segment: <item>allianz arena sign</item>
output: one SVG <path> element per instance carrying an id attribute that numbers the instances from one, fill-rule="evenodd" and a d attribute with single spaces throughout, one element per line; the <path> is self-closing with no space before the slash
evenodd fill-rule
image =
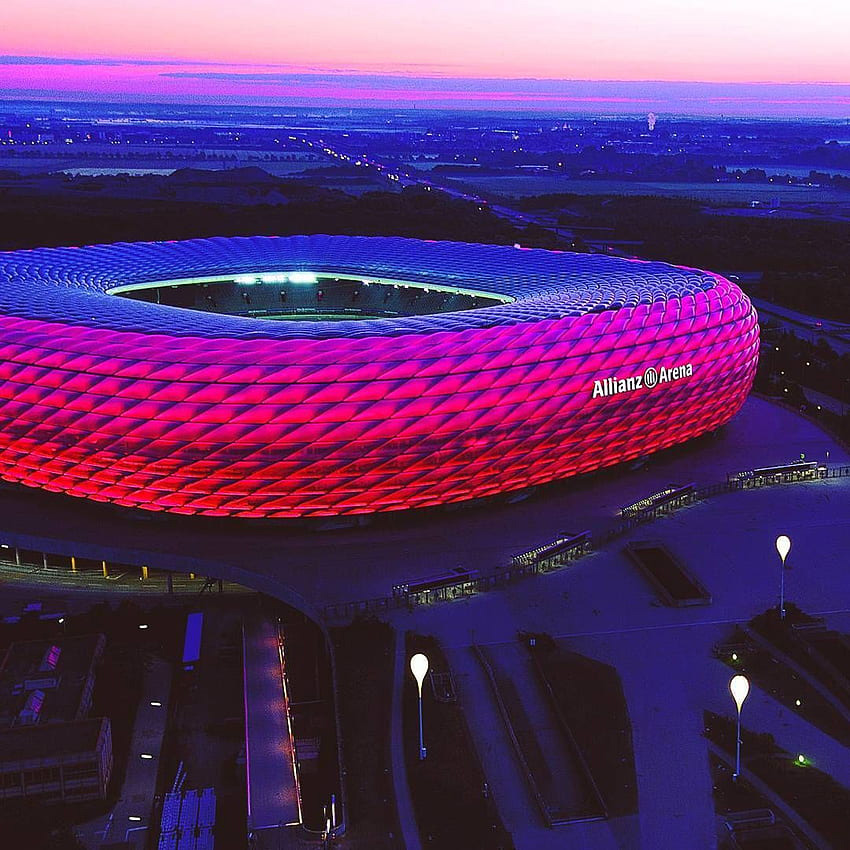
<path id="1" fill-rule="evenodd" d="M 692 377 L 694 372 L 692 362 L 669 368 L 662 365 L 659 370 L 654 367 L 648 367 L 643 373 L 625 378 L 611 377 L 594 380 L 592 398 L 605 397 L 636 391 L 644 388 L 651 389 L 659 385 L 670 383 Z"/>

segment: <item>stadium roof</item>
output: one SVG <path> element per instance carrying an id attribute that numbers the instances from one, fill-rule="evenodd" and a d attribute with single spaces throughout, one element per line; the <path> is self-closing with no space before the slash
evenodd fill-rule
<path id="1" fill-rule="evenodd" d="M 582 315 L 667 301 L 714 288 L 718 279 L 710 273 L 666 264 L 598 255 L 445 242 L 430 242 L 393 237 L 312 236 L 282 237 L 221 237 L 180 242 L 123 243 L 75 248 L 50 248 L 0 253 L 0 314 L 122 331 L 183 336 L 259 339 L 292 339 L 353 338 L 463 330 Z M 181 279 L 293 271 L 344 276 L 462 287 L 514 299 L 509 302 L 460 312 L 351 321 L 267 321 L 184 309 L 106 296 L 113 288 Z"/>

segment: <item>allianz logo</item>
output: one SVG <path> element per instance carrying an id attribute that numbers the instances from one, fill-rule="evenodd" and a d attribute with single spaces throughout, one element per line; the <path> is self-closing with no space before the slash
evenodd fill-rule
<path id="1" fill-rule="evenodd" d="M 647 388 L 651 389 L 658 385 L 672 382 L 691 377 L 693 373 L 693 366 L 690 362 L 669 368 L 663 366 L 658 369 L 654 367 L 649 367 L 641 374 L 623 378 L 614 376 L 594 381 L 592 398 L 606 397 Z"/>

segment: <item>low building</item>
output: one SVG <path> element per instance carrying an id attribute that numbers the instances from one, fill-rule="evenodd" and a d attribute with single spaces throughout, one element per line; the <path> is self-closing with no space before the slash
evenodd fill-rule
<path id="1" fill-rule="evenodd" d="M 113 764 L 111 729 L 109 718 L 102 717 L 63 723 L 39 724 L 8 729 L 0 734 L 0 805 L 4 801 L 23 798 L 37 798 L 47 804 L 58 802 L 78 802 L 105 798 Z"/>
<path id="2" fill-rule="evenodd" d="M 10 646 L 0 667 L 0 801 L 33 797 L 45 803 L 91 800 L 105 798 L 113 764 L 111 726 L 108 717 L 90 718 L 97 664 L 105 648 L 104 635 L 90 635 L 47 641 L 16 642 Z"/>

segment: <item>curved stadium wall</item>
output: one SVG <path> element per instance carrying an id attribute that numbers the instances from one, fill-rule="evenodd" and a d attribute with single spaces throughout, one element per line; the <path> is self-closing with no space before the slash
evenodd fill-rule
<path id="1" fill-rule="evenodd" d="M 727 422 L 743 404 L 755 375 L 758 347 L 758 321 L 749 300 L 733 283 L 710 273 L 663 264 L 592 255 L 388 238 L 310 236 L 236 238 L 47 249 L 0 254 L 0 478 L 38 488 L 138 508 L 215 516 L 288 517 L 347 515 L 439 505 L 521 489 L 634 459 L 698 436 Z M 140 290 L 179 292 L 169 281 L 226 280 L 247 306 L 253 282 L 288 280 L 291 296 L 307 280 L 307 300 L 322 298 L 321 280 L 344 279 L 353 300 L 364 287 L 410 287 L 411 298 L 435 301 L 437 312 L 341 321 L 271 321 L 149 303 L 115 295 Z M 466 293 L 463 311 L 450 309 L 453 291 Z"/>

